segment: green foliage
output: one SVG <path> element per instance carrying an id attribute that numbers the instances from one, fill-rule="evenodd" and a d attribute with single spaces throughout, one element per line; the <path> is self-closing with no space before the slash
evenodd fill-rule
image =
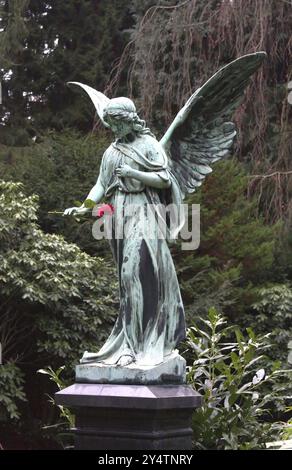
<path id="1" fill-rule="evenodd" d="M 0 25 L 1 29 L 0 40 L 0 53 L 2 61 L 2 65 L 9 67 L 12 65 L 18 54 L 20 54 L 23 48 L 23 44 L 22 42 L 27 33 L 27 29 L 23 15 L 25 10 L 28 6 L 29 0 L 10 0 L 9 2 L 1 1 L 0 8 Z"/>
<path id="2" fill-rule="evenodd" d="M 87 208 L 91 209 L 95 207 L 96 203 L 96 202 L 90 199 L 86 199 L 84 202 L 84 206 Z"/>
<path id="3" fill-rule="evenodd" d="M 187 201 L 190 204 L 200 204 L 201 214 L 201 237 L 199 249 L 195 251 L 174 251 L 174 256 L 177 262 L 178 273 L 182 288 L 183 296 L 190 318 L 195 314 L 205 314 L 212 305 L 226 314 L 237 315 L 246 311 L 255 300 L 258 287 L 262 286 L 273 274 L 274 250 L 278 225 L 272 226 L 265 225 L 262 218 L 256 216 L 256 202 L 246 198 L 247 180 L 241 164 L 234 160 L 226 160 L 215 165 L 214 174 L 207 177 L 200 191 L 190 196 Z"/>
<path id="4" fill-rule="evenodd" d="M 67 241 L 76 243 L 90 254 L 106 254 L 108 250 L 108 243 L 103 241 L 98 243 L 93 238 L 91 233 L 92 225 L 92 219 L 91 215 L 83 219 L 82 225 L 78 224 L 74 218 L 61 216 L 47 213 L 51 211 L 62 211 L 66 208 L 75 205 L 77 200 L 83 201 L 96 181 L 99 173 L 99 167 L 103 153 L 109 144 L 109 136 L 101 132 L 97 135 L 90 134 L 85 137 L 73 130 L 60 133 L 51 132 L 44 136 L 42 142 L 28 147 L 12 148 L 5 146 L 0 147 L 0 177 L 7 181 L 11 180 L 23 182 L 27 195 L 37 194 L 39 198 L 38 220 L 41 228 L 46 232 L 64 235 Z"/>
<path id="5" fill-rule="evenodd" d="M 55 424 L 43 427 L 43 430 L 51 437 L 53 436 L 57 441 L 64 448 L 68 448 L 69 445 L 68 442 L 72 445 L 72 433 L 68 432 L 75 426 L 75 416 L 71 413 L 69 409 L 61 405 L 57 405 L 54 398 L 51 396 L 49 396 L 49 401 L 53 406 L 57 406 L 59 410 L 60 416 L 60 420 Z M 66 366 L 61 366 L 55 372 L 50 366 L 46 369 L 39 369 L 37 372 L 41 374 L 49 376 L 49 380 L 53 382 L 57 387 L 59 391 L 70 385 L 70 382 L 62 378 L 61 376 Z"/>
<path id="6" fill-rule="evenodd" d="M 5 364 L 0 365 L 0 421 L 17 420 L 21 417 L 18 410 L 18 406 L 21 401 L 26 401 L 25 393 L 23 389 L 24 383 L 24 375 L 16 364 L 12 362 L 8 362 Z"/>
<path id="7" fill-rule="evenodd" d="M 264 442 L 270 441 L 273 436 L 273 426 L 262 419 L 268 415 L 270 406 L 272 402 L 284 400 L 283 389 L 280 378 L 289 373 L 279 370 L 279 363 L 271 361 L 262 353 L 270 348 L 269 335 L 257 336 L 251 328 L 247 329 L 247 337 L 235 326 L 226 326 L 226 320 L 214 309 L 209 309 L 208 319 L 200 319 L 201 327 L 194 325 L 188 331 L 187 343 L 188 347 L 187 355 L 192 364 L 188 369 L 188 382 L 192 384 L 197 391 L 203 395 L 203 406 L 195 411 L 193 420 L 194 440 L 196 448 L 211 449 L 228 449 L 239 450 L 265 448 Z"/>
<path id="8" fill-rule="evenodd" d="M 253 307 L 256 313 L 251 317 L 246 318 L 258 332 L 265 332 L 270 331 L 273 338 L 274 345 L 270 352 L 271 357 L 287 362 L 288 350 L 288 345 L 292 338 L 292 291 L 291 287 L 284 285 L 276 285 L 271 287 L 261 289 L 259 293 L 260 297 L 259 301 L 253 305 Z"/>
<path id="9" fill-rule="evenodd" d="M 280 286 L 259 293 L 259 288 L 291 278 L 291 219 L 287 226 L 287 247 L 277 245 L 276 262 L 274 256 L 278 226 L 266 226 L 257 214 L 259 208 L 269 221 L 280 218 L 290 206 L 291 186 L 289 176 L 276 173 L 289 170 L 291 142 L 288 118 L 292 109 L 287 103 L 287 78 L 291 12 L 287 3 L 273 1 L 267 11 L 261 7 L 261 0 L 222 3 L 210 1 L 185 2 L 175 5 L 166 0 L 156 5 L 151 0 L 104 2 L 87 0 L 68 2 L 25 0 L 0 0 L 0 53 L 2 60 L 0 75 L 3 87 L 3 103 L 0 110 L 0 158 L 0 178 L 7 182 L 0 185 L 0 340 L 3 344 L 4 366 L 0 366 L 0 377 L 1 419 L 18 417 L 23 399 L 24 370 L 34 377 L 36 369 L 47 367 L 52 382 L 60 384 L 85 349 L 96 350 L 103 342 L 112 324 L 117 305 L 115 276 L 107 241 L 94 241 L 91 234 L 92 218 L 88 214 L 79 224 L 76 219 L 47 213 L 62 210 L 84 200 L 97 177 L 102 154 L 110 141 L 106 133 L 79 135 L 93 128 L 94 108 L 84 94 L 66 86 L 67 80 L 77 80 L 102 90 L 127 41 L 127 29 L 132 27 L 132 42 L 122 57 L 131 59 L 130 67 L 123 67 L 124 59 L 115 69 L 118 73 L 106 90 L 107 96 L 129 95 L 129 88 L 144 118 L 163 131 L 193 90 L 233 58 L 256 49 L 260 42 L 269 53 L 269 59 L 247 92 L 244 106 L 236 116 L 239 135 L 240 159 L 249 165 L 251 174 L 274 173 L 271 178 L 248 179 L 237 161 L 228 161 L 218 164 L 199 192 L 189 197 L 188 203 L 201 203 L 201 246 L 195 253 L 173 249 L 189 321 L 196 315 L 206 315 L 212 305 L 243 325 L 253 324 L 256 331 L 264 333 L 271 331 L 277 346 L 269 351 L 275 359 L 287 357 L 287 341 L 290 336 L 290 287 Z M 235 436 L 241 423 L 236 401 L 228 415 L 223 401 L 208 425 L 207 418 L 201 432 L 210 430 L 211 447 L 217 438 L 218 447 L 249 447 L 254 444 L 244 436 L 234 437 L 221 416 L 234 417 Z M 244 403 L 242 416 L 247 417 L 248 429 L 258 445 L 259 428 L 264 434 L 270 431 L 251 419 L 252 407 L 248 410 L 248 395 L 239 394 Z M 75 243 L 89 254 L 109 258 L 109 263 L 86 255 L 68 241 Z M 237 378 L 239 373 L 235 367 L 227 350 L 227 362 Z M 257 188 L 258 201 L 246 198 Z M 69 362 L 68 370 L 57 369 L 65 360 Z M 242 359 L 238 341 L 233 352 Z M 31 379 L 25 390 L 34 389 L 35 382 Z M 244 347 L 253 347 L 246 338 L 242 340 Z M 246 315 L 256 301 L 254 315 Z M 264 387 L 268 372 L 257 387 Z M 214 12 L 223 20 L 213 22 Z M 251 379 L 258 371 L 251 366 Z M 142 17 L 150 7 L 147 16 L 141 24 Z M 228 370 L 220 373 L 228 378 Z M 247 14 L 242 19 L 243 6 Z"/>
<path id="10" fill-rule="evenodd" d="M 3 104 L 1 108 L 1 115 L 5 120 L 5 127 L 1 135 L 1 143 L 20 146 L 29 144 L 32 136 L 38 135 L 42 130 L 55 129 L 59 130 L 69 126 L 86 132 L 92 129 L 94 115 L 92 106 L 85 96 L 67 87 L 66 83 L 73 80 L 83 82 L 97 88 L 102 91 L 104 89 L 113 64 L 120 55 L 127 40 L 127 34 L 123 32 L 132 22 L 125 0 L 118 0 L 110 3 L 97 0 L 77 0 L 69 2 L 58 2 L 51 0 L 44 2 L 36 0 L 3 0 L 3 14 L 1 23 L 3 43 L 0 47 L 5 59 L 4 67 L 0 72 L 3 85 Z"/>
<path id="11" fill-rule="evenodd" d="M 40 230 L 36 223 L 37 215 L 37 197 L 33 195 L 28 197 L 24 194 L 22 183 L 0 182 L 0 292 L 1 297 L 0 322 L 0 339 L 2 343 L 4 363 L 20 355 L 30 361 L 32 367 L 40 367 L 48 363 L 58 366 L 66 359 L 69 369 L 81 356 L 85 349 L 97 350 L 105 340 L 113 323 L 118 303 L 117 298 L 117 284 L 114 269 L 100 258 L 93 258 L 80 250 L 76 245 L 67 243 L 61 236 L 46 234 Z"/>
<path id="12" fill-rule="evenodd" d="M 65 366 L 60 366 L 55 372 L 50 366 L 46 369 L 38 369 L 38 373 L 45 375 L 48 375 L 50 380 L 55 383 L 59 391 L 70 385 L 70 382 L 63 379 L 61 375 L 65 368 Z M 58 406 L 60 413 L 60 417 L 65 419 L 65 421 L 71 429 L 75 423 L 75 419 L 74 415 L 70 412 L 68 408 L 66 408 L 61 405 L 56 405 L 55 400 L 51 397 L 49 397 L 52 404 Z"/>
<path id="13" fill-rule="evenodd" d="M 290 418 L 287 423 L 283 426 L 282 439 L 292 439 L 292 418 Z M 288 413 L 292 413 L 292 406 L 291 406 L 286 409 L 286 410 Z"/>
<path id="14" fill-rule="evenodd" d="M 75 245 L 66 243 L 60 236 L 43 233 L 35 224 L 37 207 L 35 196 L 25 197 L 20 184 L 14 183 L 1 183 L 0 187 L 3 193 L 0 200 L 1 208 L 1 229 L 0 278 L 2 295 L 8 299 L 13 292 L 17 290 L 15 297 L 9 302 L 27 305 L 22 314 L 29 310 L 29 317 L 42 335 L 38 340 L 39 350 L 48 352 L 52 356 L 74 361 L 84 348 L 91 346 L 94 341 L 100 342 L 104 339 L 113 320 L 115 303 L 113 295 L 116 291 L 116 284 L 112 279 L 114 270 L 98 258 L 92 258 L 84 253 Z"/>

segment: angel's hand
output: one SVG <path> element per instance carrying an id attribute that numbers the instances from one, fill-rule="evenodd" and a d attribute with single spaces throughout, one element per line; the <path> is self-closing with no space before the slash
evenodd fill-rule
<path id="1" fill-rule="evenodd" d="M 82 215 L 88 212 L 91 209 L 89 209 L 85 207 L 81 206 L 82 207 L 73 207 L 65 209 L 64 213 L 63 211 L 63 216 L 66 215 L 71 215 L 75 216 L 78 215 Z"/>
<path id="2" fill-rule="evenodd" d="M 120 177 L 129 177 L 133 176 L 133 168 L 126 164 L 122 164 L 122 165 L 115 169 L 115 174 Z"/>

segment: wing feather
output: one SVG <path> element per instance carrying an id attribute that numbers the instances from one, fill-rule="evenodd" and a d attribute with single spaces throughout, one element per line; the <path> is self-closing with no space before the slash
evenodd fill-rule
<path id="1" fill-rule="evenodd" d="M 244 91 L 250 80 L 251 75 L 259 68 L 266 56 L 266 52 L 258 52 L 241 57 L 222 68 L 191 96 L 184 106 L 179 112 L 160 142 L 168 154 L 171 167 L 180 184 L 183 194 L 192 192 L 201 185 L 206 175 L 212 172 L 211 165 L 228 154 L 236 135 L 235 125 L 230 120 L 234 112 L 243 99 Z"/>

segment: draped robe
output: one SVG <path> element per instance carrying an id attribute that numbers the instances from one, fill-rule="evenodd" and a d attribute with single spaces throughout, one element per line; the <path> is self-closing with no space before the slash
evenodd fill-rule
<path id="1" fill-rule="evenodd" d="M 122 143 L 118 140 L 109 146 L 103 156 L 100 171 L 100 181 L 105 191 L 105 196 L 114 208 L 110 228 L 112 237 L 109 241 L 118 272 L 120 300 L 120 311 L 112 332 L 98 353 L 85 353 L 81 362 L 101 362 L 107 364 L 116 364 L 121 356 L 129 354 L 133 356 L 137 364 L 152 365 L 161 363 L 175 349 L 179 342 L 185 338 L 185 325 L 184 310 L 174 265 L 167 242 L 177 233 L 184 221 L 180 212 L 176 228 L 172 231 L 165 223 L 166 237 L 158 236 L 160 224 L 159 220 L 161 208 L 170 202 L 178 208 L 181 201 L 181 193 L 178 184 L 167 163 L 167 158 L 161 146 L 155 138 L 147 134 L 138 136 L 133 143 Z M 124 163 L 143 172 L 154 172 L 163 180 L 171 183 L 169 188 L 160 189 L 148 186 L 142 182 L 130 177 L 118 177 L 115 173 L 115 169 Z M 118 235 L 126 226 L 127 236 Z M 150 204 L 154 211 L 148 211 Z M 110 223 L 106 217 L 105 224 Z"/>

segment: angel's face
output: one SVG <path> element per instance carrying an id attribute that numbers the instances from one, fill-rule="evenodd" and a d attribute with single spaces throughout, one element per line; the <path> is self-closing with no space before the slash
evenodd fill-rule
<path id="1" fill-rule="evenodd" d="M 125 120 L 119 119 L 117 119 L 113 117 L 108 117 L 107 119 L 107 123 L 109 124 L 111 129 L 114 133 L 117 138 L 121 138 L 124 137 L 132 132 L 132 123 Z"/>

